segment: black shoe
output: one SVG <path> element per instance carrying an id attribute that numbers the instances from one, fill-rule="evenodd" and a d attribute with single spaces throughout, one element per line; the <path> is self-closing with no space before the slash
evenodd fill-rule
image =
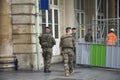
<path id="1" fill-rule="evenodd" d="M 43 72 L 46 72 L 46 70 L 45 68 Z"/>
<path id="2" fill-rule="evenodd" d="M 51 73 L 51 70 L 44 70 L 44 73 Z"/>
<path id="3" fill-rule="evenodd" d="M 47 70 L 48 73 L 51 73 L 51 70 Z"/>

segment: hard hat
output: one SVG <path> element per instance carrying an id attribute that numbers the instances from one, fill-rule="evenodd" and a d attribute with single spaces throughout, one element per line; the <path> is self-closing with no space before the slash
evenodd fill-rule
<path id="1" fill-rule="evenodd" d="M 115 30 L 112 28 L 109 30 L 114 32 Z"/>

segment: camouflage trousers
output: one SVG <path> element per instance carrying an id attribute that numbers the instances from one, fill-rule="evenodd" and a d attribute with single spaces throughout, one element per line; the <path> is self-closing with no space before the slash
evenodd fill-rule
<path id="1" fill-rule="evenodd" d="M 65 72 L 72 72 L 74 68 L 73 61 L 74 63 L 74 53 L 73 49 L 67 48 L 65 49 L 63 49 L 63 53 L 64 65 Z"/>
<path id="2" fill-rule="evenodd" d="M 51 64 L 52 52 L 52 48 L 45 48 L 44 47 L 43 52 L 42 56 L 43 54 L 44 64 L 44 69 L 49 70 Z"/>

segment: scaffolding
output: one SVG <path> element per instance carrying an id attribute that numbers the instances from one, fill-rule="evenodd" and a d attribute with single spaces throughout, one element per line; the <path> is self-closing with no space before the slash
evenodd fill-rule
<path id="1" fill-rule="evenodd" d="M 119 11 L 119 5 L 120 7 L 119 2 L 119 0 L 116 0 L 116 12 L 117 10 L 116 15 L 116 17 L 110 18 L 109 19 L 109 15 L 108 11 L 109 13 L 108 9 L 109 11 L 108 6 L 109 5 L 108 2 L 109 0 L 95 0 L 95 13 L 96 14 L 92 15 L 92 23 L 90 24 L 79 24 L 78 20 L 76 19 L 77 32 L 78 32 L 76 36 L 78 39 L 79 40 L 80 40 L 79 42 L 84 42 L 83 40 L 81 41 L 81 39 L 79 39 L 80 29 L 82 26 L 85 26 L 85 28 L 89 28 L 87 27 L 91 26 L 93 33 L 92 32 L 93 39 L 93 43 L 98 44 L 105 44 L 106 38 L 107 35 L 110 29 L 110 28 L 114 28 L 115 29 L 115 33 L 117 37 L 117 44 L 119 47 L 120 43 L 120 34 L 119 36 L 120 32 L 120 26 L 119 22 L 120 24 Z M 100 17 L 99 16 L 99 15 L 97 14 L 102 13 L 100 12 L 104 10 L 101 10 L 101 6 L 103 2 L 104 1 L 105 1 L 106 6 L 105 7 L 104 16 Z M 76 14 L 75 17 L 77 18 Z"/>
<path id="2" fill-rule="evenodd" d="M 98 19 L 97 22 L 99 23 L 95 24 L 93 22 L 93 27 L 92 25 L 93 29 L 93 30 L 96 35 L 93 36 L 94 38 L 93 37 L 94 41 L 93 39 L 94 43 L 101 44 L 105 44 L 105 42 L 107 38 L 107 34 L 108 34 L 110 29 L 113 28 L 115 29 L 115 33 L 117 37 L 117 44 L 119 45 L 120 42 L 118 41 L 120 41 L 119 36 L 120 38 L 119 32 L 120 34 L 119 26 L 120 24 L 117 22 L 120 21 L 120 19 L 118 18 L 110 18 L 108 19 Z M 95 19 L 94 22 L 96 22 Z"/>
<path id="3" fill-rule="evenodd" d="M 76 46 L 76 64 L 80 64 L 87 65 L 103 67 L 118 68 L 120 69 L 120 20 L 119 16 L 120 18 L 119 11 L 119 0 L 116 0 L 116 16 L 111 18 L 110 17 L 108 11 L 109 13 L 108 8 L 108 1 L 115 1 L 113 0 L 94 0 L 95 2 L 95 13 L 96 14 L 92 15 L 92 19 L 91 24 L 78 24 L 80 23 L 76 20 L 77 31 L 78 31 L 76 35 L 77 40 L 76 43 L 77 43 Z M 79 41 L 80 40 L 79 33 L 81 26 L 85 26 L 85 28 L 89 28 L 87 27 L 91 26 L 93 39 L 93 42 L 89 42 Z M 115 33 L 117 37 L 117 45 L 108 45 L 104 44 L 106 43 L 106 37 L 110 29 L 110 28 L 114 28 L 115 29 Z M 100 17 L 97 15 L 101 12 L 99 12 L 101 8 L 101 3 L 102 5 L 103 1 L 106 1 L 105 10 L 106 10 L 104 14 L 106 16 Z"/>
<path id="4" fill-rule="evenodd" d="M 106 0 L 106 18 L 104 19 L 98 19 L 98 14 L 100 10 L 101 5 L 100 7 L 102 1 L 105 1 L 103 0 L 95 0 L 96 2 L 95 1 L 96 6 L 95 10 L 96 8 L 96 13 L 95 20 L 93 20 L 94 24 L 93 22 L 93 31 L 95 31 L 94 41 L 97 43 L 102 43 L 103 41 L 103 44 L 106 40 L 106 37 L 110 29 L 110 28 L 114 28 L 115 29 L 115 33 L 117 37 L 117 45 L 119 46 L 120 41 L 119 43 L 120 39 L 118 38 L 120 37 L 119 32 L 120 34 L 119 26 L 120 28 L 119 24 L 120 26 L 119 21 L 120 23 L 119 12 L 119 0 L 116 0 L 116 4 L 117 8 L 116 6 L 117 10 L 116 8 L 117 12 L 117 15 L 116 13 L 117 17 L 115 18 L 109 18 L 108 13 L 108 0 Z M 101 35 L 98 35 L 99 34 Z"/>

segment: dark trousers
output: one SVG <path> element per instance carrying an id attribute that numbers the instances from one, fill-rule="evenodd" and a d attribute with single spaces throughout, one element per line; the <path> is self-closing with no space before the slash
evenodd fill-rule
<path id="1" fill-rule="evenodd" d="M 49 70 L 51 64 L 52 54 L 52 48 L 44 48 L 43 50 L 43 54 L 44 64 L 44 68 L 45 70 Z"/>

